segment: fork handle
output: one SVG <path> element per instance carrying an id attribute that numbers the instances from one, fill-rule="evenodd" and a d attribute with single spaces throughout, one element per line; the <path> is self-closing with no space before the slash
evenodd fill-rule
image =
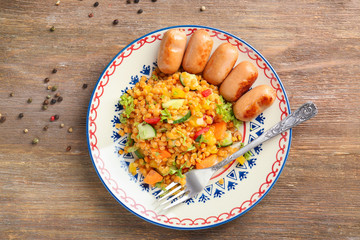
<path id="1" fill-rule="evenodd" d="M 217 164 L 211 167 L 214 172 L 218 170 L 227 164 L 239 157 L 243 155 L 250 150 L 261 144 L 266 141 L 291 128 L 315 116 L 318 112 L 317 108 L 314 103 L 308 102 L 303 105 L 295 111 L 278 123 L 265 132 L 260 136 L 236 152 Z"/>

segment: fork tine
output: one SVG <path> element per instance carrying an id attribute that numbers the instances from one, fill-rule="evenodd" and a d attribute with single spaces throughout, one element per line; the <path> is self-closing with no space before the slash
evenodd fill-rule
<path id="1" fill-rule="evenodd" d="M 171 201 L 181 195 L 185 193 L 187 191 L 184 190 L 182 191 L 181 191 L 175 195 L 173 197 L 168 199 L 160 204 L 160 206 L 165 204 Z"/>
<path id="2" fill-rule="evenodd" d="M 176 185 L 178 184 L 175 182 L 173 182 L 170 184 L 163 190 L 157 195 L 160 196 L 164 193 L 168 191 L 170 189 Z M 159 199 L 162 198 L 161 196 Z"/>
<path id="3" fill-rule="evenodd" d="M 190 198 L 189 195 L 185 195 L 187 196 L 184 196 L 176 201 L 176 202 L 169 205 L 162 210 L 165 210 L 171 208 L 185 201 Z"/>
<path id="4" fill-rule="evenodd" d="M 179 184 L 180 185 L 170 191 L 165 195 L 159 198 L 158 201 L 162 201 L 162 200 L 167 198 L 169 196 L 177 191 L 181 188 L 181 185 Z"/>

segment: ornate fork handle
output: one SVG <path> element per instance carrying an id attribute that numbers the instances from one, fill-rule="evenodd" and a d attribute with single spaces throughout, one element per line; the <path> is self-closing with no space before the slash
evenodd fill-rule
<path id="1" fill-rule="evenodd" d="M 246 153 L 248 151 L 268 140 L 289 129 L 315 116 L 318 112 L 317 108 L 313 102 L 309 102 L 304 104 L 299 108 L 281 121 L 272 127 L 263 134 L 239 150 L 227 158 L 212 167 L 212 171 L 216 171 L 230 162 Z"/>

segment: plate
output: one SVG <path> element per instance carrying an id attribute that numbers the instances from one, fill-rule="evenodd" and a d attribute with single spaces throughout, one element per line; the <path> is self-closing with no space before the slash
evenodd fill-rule
<path id="1" fill-rule="evenodd" d="M 139 174 L 134 176 L 129 173 L 128 166 L 134 158 L 131 153 L 127 154 L 119 154 L 119 150 L 123 150 L 127 140 L 126 136 L 120 137 L 114 125 L 119 122 L 119 113 L 123 108 L 118 103 L 119 97 L 128 89 L 132 88 L 139 80 L 142 75 L 149 77 L 157 65 L 156 61 L 158 49 L 164 32 L 172 28 L 179 28 L 184 30 L 188 38 L 198 29 L 206 29 L 214 41 L 213 52 L 221 43 L 228 42 L 234 45 L 239 51 L 239 57 L 236 64 L 244 60 L 252 62 L 259 69 L 259 76 L 253 87 L 262 84 L 267 84 L 276 90 L 277 98 L 273 105 L 253 120 L 243 125 L 243 141 L 246 143 L 250 142 L 276 123 L 286 117 L 290 112 L 289 102 L 282 84 L 275 71 L 261 54 L 250 45 L 238 37 L 224 31 L 210 27 L 190 25 L 185 25 L 161 29 L 147 34 L 135 40 L 118 53 L 105 69 L 98 81 L 93 91 L 87 113 L 87 140 L 91 159 L 98 175 L 105 187 L 116 200 L 129 211 L 141 218 L 154 224 L 169 228 L 180 229 L 200 229 L 212 227 L 231 221 L 247 212 L 263 199 L 276 182 L 285 164 L 291 144 L 291 129 L 252 150 L 250 159 L 242 165 L 235 162 L 211 179 L 203 192 L 172 209 L 162 212 L 156 209 L 156 198 L 160 190 L 143 183 L 143 177 Z"/>

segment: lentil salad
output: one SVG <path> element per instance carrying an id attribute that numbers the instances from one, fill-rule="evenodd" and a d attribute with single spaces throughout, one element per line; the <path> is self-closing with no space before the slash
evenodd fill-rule
<path id="1" fill-rule="evenodd" d="M 134 176 L 138 171 L 145 177 L 144 182 L 156 187 L 164 187 L 173 182 L 178 182 L 183 186 L 186 182 L 185 173 L 194 168 L 198 169 L 210 167 L 237 150 L 231 147 L 234 142 L 241 141 L 242 136 L 238 129 L 242 126 L 242 122 L 236 119 L 232 110 L 232 104 L 225 101 L 219 94 L 218 87 L 208 83 L 201 75 L 190 74 L 186 72 L 177 72 L 168 76 L 157 69 L 149 79 L 143 76 L 133 89 L 129 90 L 121 96 L 119 103 L 125 108 L 120 114 L 120 124 L 116 125 L 121 136 L 128 134 L 128 141 L 124 153 L 132 152 L 139 158 L 129 165 L 129 170 Z M 246 159 L 242 158 L 237 160 L 243 163 Z"/>

